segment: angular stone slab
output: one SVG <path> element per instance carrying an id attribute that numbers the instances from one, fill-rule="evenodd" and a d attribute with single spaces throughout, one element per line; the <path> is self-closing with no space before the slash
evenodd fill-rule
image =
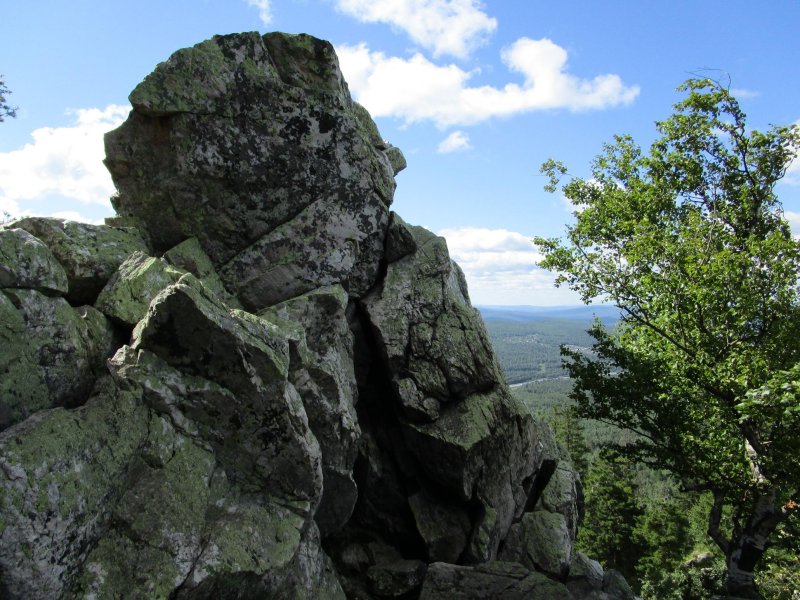
<path id="1" fill-rule="evenodd" d="M 3 574 L 3 585 L 9 599 L 52 598 L 66 597 L 66 588 L 73 584 L 76 571 L 107 521 L 116 500 L 124 490 L 128 465 L 147 433 L 146 411 L 133 394 L 118 391 L 112 386 L 104 385 L 91 401 L 75 411 L 60 409 L 39 412 L 20 424 L 0 433 L 0 570 Z"/>
<path id="2" fill-rule="evenodd" d="M 77 406 L 86 401 L 97 377 L 106 372 L 105 361 L 114 348 L 115 340 L 111 324 L 97 311 L 90 307 L 75 309 L 63 298 L 46 296 L 33 289 L 7 289 L 0 293 L 0 390 L 0 429 L 21 421 L 36 411 L 55 406 Z"/>
<path id="3" fill-rule="evenodd" d="M 0 287 L 21 288 L 34 289 L 49 295 L 63 295 L 67 293 L 68 285 L 66 273 L 47 246 L 40 240 L 23 229 L 15 228 L 0 228 Z"/>
<path id="4" fill-rule="evenodd" d="M 290 344 L 290 379 L 303 401 L 312 431 L 319 442 L 322 453 L 323 486 L 324 492 L 315 519 L 323 537 L 341 528 L 351 516 L 359 493 L 352 475 L 361 434 L 355 407 L 357 393 L 353 362 L 353 336 L 349 329 L 345 312 L 348 304 L 348 296 L 340 285 L 320 288 L 262 311 L 259 315 L 280 327 L 286 334 Z"/>
<path id="5" fill-rule="evenodd" d="M 505 541 L 503 549 L 499 556 L 501 560 L 518 562 L 529 569 L 541 571 L 559 579 L 565 578 L 569 570 L 572 550 L 572 542 L 566 521 L 562 514 L 545 511 L 538 511 L 524 514 L 520 522 L 512 526 Z"/>
<path id="6" fill-rule="evenodd" d="M 145 242 L 135 229 L 116 228 L 103 225 L 93 225 L 53 218 L 31 217 L 12 222 L 11 227 L 24 229 L 46 244 L 66 272 L 69 288 L 67 298 L 74 305 L 93 304 L 98 294 L 120 265 L 131 254 L 137 251 L 148 252 Z"/>
<path id="7" fill-rule="evenodd" d="M 307 511 L 313 512 L 322 493 L 320 446 L 309 428 L 307 415 L 297 391 L 288 381 L 289 349 L 287 340 L 274 325 L 256 316 L 225 306 L 192 275 L 186 274 L 177 283 L 162 291 L 151 303 L 146 316 L 135 328 L 132 346 L 117 354 L 111 365 L 120 377 L 131 378 L 144 386 L 154 406 L 168 413 L 174 408 L 189 416 L 213 448 L 231 480 L 246 491 L 261 492 L 268 486 L 271 494 L 307 501 Z"/>
<path id="8" fill-rule="evenodd" d="M 95 304 L 96 308 L 115 321 L 131 328 L 144 317 L 151 301 L 166 287 L 178 281 L 185 272 L 172 267 L 163 260 L 136 251 L 126 259 L 100 293 Z"/>

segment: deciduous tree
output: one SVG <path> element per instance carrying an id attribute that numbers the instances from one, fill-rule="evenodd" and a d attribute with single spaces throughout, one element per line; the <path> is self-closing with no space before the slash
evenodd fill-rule
<path id="1" fill-rule="evenodd" d="M 619 136 L 595 159 L 590 179 L 572 178 L 562 190 L 575 207 L 575 223 L 568 227 L 566 240 L 536 239 L 545 256 L 541 266 L 558 272 L 557 282 L 572 287 L 588 302 L 601 296 L 620 307 L 623 317 L 614 334 L 596 325 L 591 332 L 596 341 L 592 357 L 563 348 L 568 370 L 576 382 L 572 396 L 584 417 L 606 421 L 638 433 L 637 440 L 616 450 L 677 475 L 686 488 L 710 491 L 715 499 L 708 518 L 708 533 L 726 555 L 729 593 L 745 597 L 758 597 L 752 573 L 780 523 L 794 515 L 800 501 L 800 246 L 792 235 L 774 188 L 800 149 L 800 133 L 796 126 L 776 126 L 764 133 L 748 129 L 744 112 L 727 88 L 713 80 L 689 80 L 681 88 L 686 95 L 669 118 L 656 124 L 661 135 L 646 154 L 627 136 Z M 553 192 L 567 168 L 551 160 L 543 166 Z M 730 528 L 719 520 L 726 506 L 732 515 Z"/>

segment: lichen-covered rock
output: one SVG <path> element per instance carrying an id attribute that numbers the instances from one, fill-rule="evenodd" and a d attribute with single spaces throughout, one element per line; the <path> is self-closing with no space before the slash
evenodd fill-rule
<path id="1" fill-rule="evenodd" d="M 603 588 L 604 572 L 600 563 L 590 558 L 581 552 L 574 552 L 571 559 L 568 576 L 566 584 L 571 593 L 578 598 L 588 597 L 592 594 L 601 592 Z"/>
<path id="2" fill-rule="evenodd" d="M 409 504 L 414 516 L 417 528 L 427 547 L 427 559 L 433 562 L 440 562 L 457 563 L 467 544 L 471 530 L 471 522 L 467 513 L 464 509 L 458 506 L 448 506 L 440 504 L 425 491 L 421 491 L 409 498 Z"/>
<path id="3" fill-rule="evenodd" d="M 275 325 L 248 313 L 227 307 L 212 295 L 194 276 L 186 274 L 177 283 L 162 291 L 152 302 L 146 316 L 135 328 L 131 349 L 118 354 L 114 366 L 125 378 L 132 378 L 145 388 L 154 408 L 168 414 L 183 413 L 215 451 L 217 462 L 225 468 L 228 478 L 246 491 L 256 493 L 269 489 L 271 494 L 305 502 L 304 510 L 312 514 L 320 498 L 322 488 L 319 444 L 309 428 L 306 412 L 295 388 L 288 381 L 289 353 L 288 342 Z"/>
<path id="4" fill-rule="evenodd" d="M 561 459 L 551 430 L 535 421 L 506 387 L 479 314 L 470 304 L 463 272 L 450 260 L 445 241 L 389 212 L 396 174 L 406 165 L 401 152 L 384 141 L 366 110 L 352 101 L 330 44 L 304 35 L 246 33 L 217 37 L 174 54 L 133 91 L 130 119 L 106 138 L 107 162 L 119 194 L 112 200 L 120 214 L 101 227 L 33 217 L 0 229 L 0 428 L 0 491 L 0 596 L 10 598 L 296 599 L 317 598 L 570 598 L 560 580 L 596 599 L 623 598 L 628 592 L 613 572 L 596 576 L 589 560 L 568 559 L 580 512 L 579 481 L 573 472 L 557 468 Z"/>
<path id="5" fill-rule="evenodd" d="M 66 273 L 47 246 L 37 238 L 23 229 L 15 228 L 8 229 L 0 228 L 0 288 L 25 288 L 34 289 L 49 295 L 63 295 L 67 293 L 68 285 Z"/>
<path id="6" fill-rule="evenodd" d="M 149 256 L 136 251 L 126 259 L 100 293 L 95 304 L 96 308 L 115 321 L 131 328 L 145 316 L 149 305 L 159 292 L 169 285 L 176 282 L 185 272 L 168 265 L 164 260 Z"/>
<path id="7" fill-rule="evenodd" d="M 308 415 L 310 426 L 322 450 L 323 496 L 315 518 L 323 536 L 339 529 L 346 523 L 353 511 L 358 494 L 352 472 L 355 463 L 360 432 L 355 406 L 357 393 L 353 362 L 353 337 L 348 327 L 345 313 L 349 297 L 340 285 L 322 288 L 284 302 L 259 314 L 284 329 L 290 342 L 290 379 L 300 395 Z"/>
<path id="8" fill-rule="evenodd" d="M 222 281 L 215 269 L 211 260 L 201 247 L 196 237 L 190 237 L 164 253 L 163 258 L 170 264 L 184 271 L 189 272 L 199 279 L 204 286 L 233 308 L 242 308 L 237 299 L 226 290 Z"/>
<path id="9" fill-rule="evenodd" d="M 20 421 L 36 411 L 55 406 L 75 406 L 85 402 L 97 378 L 105 372 L 105 360 L 113 351 L 115 343 L 112 327 L 104 317 L 91 307 L 73 308 L 64 298 L 46 296 L 34 289 L 7 289 L 0 291 L 0 396 L 0 429 Z"/>
<path id="10" fill-rule="evenodd" d="M 417 250 L 389 264 L 382 284 L 365 299 L 363 303 L 390 371 L 398 375 L 405 373 L 413 379 L 418 390 L 426 397 L 431 397 L 443 402 L 463 398 L 473 393 L 491 390 L 503 380 L 480 315 L 471 307 L 461 271 L 450 259 L 445 241 L 420 227 L 410 228 Z M 406 250 L 414 247 L 409 243 L 405 243 Z M 403 254 L 398 249 L 393 255 Z"/>
<path id="11" fill-rule="evenodd" d="M 524 514 L 520 522 L 513 525 L 509 531 L 500 554 L 501 560 L 518 562 L 529 568 L 544 572 L 562 580 L 569 570 L 572 544 L 566 522 L 562 514 L 543 511 Z"/>
<path id="12" fill-rule="evenodd" d="M 143 224 L 157 250 L 165 250 L 194 235 L 217 269 L 229 289 L 241 297 L 246 308 L 254 311 L 326 284 L 342 283 L 352 295 L 363 295 L 372 285 L 377 275 L 394 187 L 394 170 L 384 141 L 375 138 L 350 98 L 331 44 L 303 35 L 245 33 L 218 37 L 175 53 L 136 88 L 130 97 L 134 110 L 127 122 L 106 137 L 107 164 L 120 194 L 113 201 L 119 213 Z"/>
<path id="13" fill-rule="evenodd" d="M 147 252 L 148 250 L 143 239 L 135 229 L 117 228 L 104 225 L 93 225 L 52 218 L 29 217 L 11 223 L 9 227 L 19 228 L 27 231 L 45 243 L 66 272 L 68 283 L 67 299 L 74 305 L 93 304 L 98 294 L 120 265 L 129 255 L 136 251 Z"/>
<path id="14" fill-rule="evenodd" d="M 106 381 L 86 405 L 74 411 L 62 409 L 40 412 L 21 423 L 0 433 L 0 568 L 3 597 L 11 599 L 50 598 L 67 597 L 65 586 L 71 585 L 73 577 L 107 520 L 116 500 L 125 490 L 129 462 L 147 434 L 146 411 L 133 394 L 117 390 Z"/>
<path id="15" fill-rule="evenodd" d="M 429 566 L 420 596 L 420 600 L 529 600 L 533 599 L 562 600 L 574 600 L 565 586 L 541 574 L 530 570 L 517 563 L 496 561 L 472 566 L 460 566 L 444 563 L 435 563 Z"/>
<path id="16" fill-rule="evenodd" d="M 370 591 L 377 596 L 383 598 L 394 598 L 404 596 L 421 585 L 426 571 L 426 564 L 419 560 L 412 560 L 400 559 L 394 562 L 377 564 L 369 568 L 367 572 L 367 579 Z"/>
<path id="17" fill-rule="evenodd" d="M 560 514 L 564 516 L 571 539 L 575 541 L 578 531 L 578 526 L 583 517 L 584 507 L 584 501 L 583 488 L 579 474 L 564 461 L 560 461 L 537 504 L 538 509 Z"/>
<path id="18" fill-rule="evenodd" d="M 443 486 L 464 503 L 473 502 L 482 506 L 482 513 L 474 523 L 467 555 L 471 561 L 491 560 L 495 558 L 497 549 L 513 521 L 523 513 L 528 502 L 533 479 L 542 462 L 532 418 L 503 387 L 494 392 L 474 394 L 459 402 L 452 402 L 437 420 L 431 423 L 406 423 L 403 430 L 409 450 L 418 460 L 421 469 L 439 485 Z"/>

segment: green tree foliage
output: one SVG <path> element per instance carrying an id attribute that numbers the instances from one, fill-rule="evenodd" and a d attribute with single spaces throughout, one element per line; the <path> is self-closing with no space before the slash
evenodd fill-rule
<path id="1" fill-rule="evenodd" d="M 568 453 L 576 471 L 584 477 L 588 472 L 589 450 L 584 434 L 584 426 L 574 405 L 566 405 L 554 406 L 545 419 L 552 427 L 557 441 Z"/>
<path id="2" fill-rule="evenodd" d="M 6 85 L 2 75 L 0 75 L 0 122 L 4 121 L 6 117 L 16 117 L 16 112 L 17 108 L 11 106 L 7 103 L 6 96 L 11 93 Z"/>
<path id="3" fill-rule="evenodd" d="M 601 454 L 594 462 L 584 482 L 585 504 L 585 516 L 582 522 L 577 542 L 580 549 L 608 567 L 612 567 L 619 571 L 628 579 L 633 581 L 636 573 L 636 564 L 643 548 L 634 535 L 635 522 L 644 512 L 635 499 L 635 472 L 631 464 L 619 457 L 611 457 Z"/>
<path id="4" fill-rule="evenodd" d="M 661 135 L 646 156 L 630 137 L 620 135 L 594 161 L 591 179 L 572 178 L 562 190 L 575 207 L 575 224 L 568 228 L 566 243 L 556 239 L 536 239 L 545 256 L 541 266 L 559 272 L 557 282 L 578 291 L 586 302 L 599 296 L 611 300 L 622 310 L 623 318 L 613 335 L 596 325 L 591 332 L 595 340 L 593 357 L 564 348 L 568 369 L 576 384 L 572 394 L 582 416 L 616 424 L 639 434 L 633 443 L 616 447 L 620 453 L 674 473 L 688 489 L 709 491 L 713 496 L 707 531 L 726 557 L 728 591 L 735 596 L 758 597 L 753 572 L 777 528 L 796 511 L 800 497 L 800 299 L 800 244 L 793 239 L 774 189 L 800 148 L 800 133 L 796 126 L 774 127 L 765 133 L 749 130 L 739 105 L 727 89 L 709 80 L 690 80 L 681 87 L 687 97 L 676 105 L 674 115 L 657 124 Z M 553 192 L 567 169 L 551 160 L 543 166 Z M 726 509 L 732 517 L 725 528 L 720 518 Z"/>

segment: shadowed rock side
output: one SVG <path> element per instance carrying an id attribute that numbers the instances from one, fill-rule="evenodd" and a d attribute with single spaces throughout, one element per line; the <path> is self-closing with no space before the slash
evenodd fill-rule
<path id="1" fill-rule="evenodd" d="M 383 141 L 367 112 L 352 101 L 330 44 L 304 35 L 246 33 L 219 37 L 177 52 L 134 90 L 128 121 L 106 137 L 107 164 L 120 193 L 112 200 L 119 214 L 106 225 L 88 225 L 55 219 L 26 218 L 0 227 L 0 598 L 238 598 L 633 598 L 619 577 L 572 549 L 582 508 L 580 480 L 562 459 L 548 426 L 537 422 L 509 393 L 460 269 L 450 260 L 444 240 L 390 212 L 395 174 L 406 165 L 400 151 Z"/>

